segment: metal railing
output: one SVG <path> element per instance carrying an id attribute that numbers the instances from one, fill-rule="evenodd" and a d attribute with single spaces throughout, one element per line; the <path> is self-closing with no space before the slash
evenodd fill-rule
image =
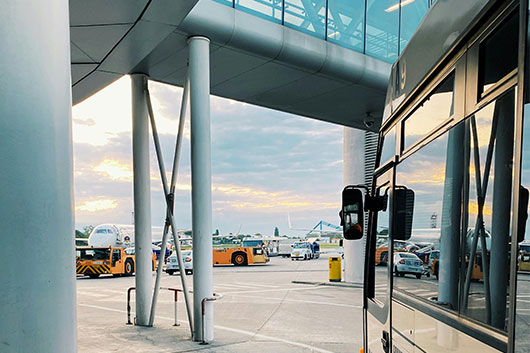
<path id="1" fill-rule="evenodd" d="M 174 292 L 174 322 L 173 326 L 180 326 L 178 319 L 177 313 L 178 313 L 177 309 L 178 305 L 178 292 L 184 292 L 180 289 L 176 288 L 163 287 L 159 288 Z M 131 318 L 131 292 L 135 290 L 137 288 L 133 287 L 129 287 L 127 291 L 127 325 L 132 325 Z M 133 322 L 136 323 L 136 317 Z"/>
<path id="2" fill-rule="evenodd" d="M 203 298 L 201 302 L 201 306 L 202 324 L 201 328 L 202 330 L 202 341 L 200 344 L 204 345 L 209 343 L 206 341 L 205 334 L 205 308 L 206 302 L 209 302 L 219 300 L 223 298 L 222 294 L 213 293 L 213 296 Z"/>

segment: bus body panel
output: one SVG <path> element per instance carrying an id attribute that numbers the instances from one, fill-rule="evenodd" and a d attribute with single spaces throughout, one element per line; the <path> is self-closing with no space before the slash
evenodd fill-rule
<path id="1" fill-rule="evenodd" d="M 368 313 L 367 317 L 367 321 L 365 327 L 366 340 L 368 348 L 366 351 L 369 353 L 385 353 L 382 342 L 383 332 L 389 332 L 389 316 L 388 314 L 382 322 L 377 319 L 375 315 L 371 315 Z M 370 304 L 378 305 L 374 303 Z"/>
<path id="2" fill-rule="evenodd" d="M 498 350 L 470 336 L 465 334 L 457 329 L 446 324 L 418 310 L 414 310 L 414 338 L 413 342 L 420 348 L 419 352 L 439 353 L 456 352 L 471 352 L 490 353 L 499 352 Z"/>

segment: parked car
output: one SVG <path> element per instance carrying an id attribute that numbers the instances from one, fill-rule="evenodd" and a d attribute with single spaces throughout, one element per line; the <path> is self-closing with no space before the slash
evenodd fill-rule
<path id="1" fill-rule="evenodd" d="M 299 259 L 308 260 L 312 258 L 312 253 L 311 244 L 307 242 L 303 241 L 298 241 L 300 242 L 296 242 L 292 245 L 293 249 L 291 253 L 291 260 Z"/>
<path id="2" fill-rule="evenodd" d="M 394 271 L 396 275 L 402 277 L 406 274 L 412 274 L 416 276 L 416 278 L 420 279 L 422 275 L 423 269 L 423 261 L 417 256 L 415 254 L 403 252 L 398 252 L 394 254 Z"/>
<path id="3" fill-rule="evenodd" d="M 185 250 L 187 251 L 182 251 L 182 255 L 184 264 L 185 272 L 187 274 L 193 274 L 193 254 L 191 250 Z M 176 253 L 172 253 L 169 257 L 166 266 L 166 270 L 167 274 L 172 275 L 179 270 L 179 265 Z"/>

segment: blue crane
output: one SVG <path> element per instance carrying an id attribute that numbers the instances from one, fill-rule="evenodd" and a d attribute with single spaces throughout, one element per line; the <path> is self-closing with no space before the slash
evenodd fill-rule
<path id="1" fill-rule="evenodd" d="M 310 234 L 318 228 L 320 229 L 316 231 L 321 233 L 321 234 L 326 231 L 323 231 L 322 227 L 325 226 L 332 228 L 338 231 L 340 231 L 343 229 L 339 226 L 337 226 L 329 223 L 322 220 L 320 220 L 309 232 L 308 234 Z"/>

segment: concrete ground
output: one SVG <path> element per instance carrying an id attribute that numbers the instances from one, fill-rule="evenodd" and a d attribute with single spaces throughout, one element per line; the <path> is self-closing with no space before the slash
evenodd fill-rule
<path id="1" fill-rule="evenodd" d="M 155 327 L 149 328 L 126 325 L 126 289 L 134 285 L 134 277 L 104 277 L 97 279 L 77 278 L 78 326 L 78 352 L 280 352 L 358 352 L 361 346 L 362 332 L 361 289 L 353 287 L 323 286 L 308 283 L 328 282 L 328 260 L 325 254 L 319 260 L 297 261 L 275 257 L 269 264 L 244 267 L 214 267 L 214 291 L 223 295 L 223 299 L 215 303 L 215 341 L 208 345 L 202 345 L 191 341 L 183 297 L 180 293 L 178 308 L 180 327 L 174 327 L 173 294 L 167 291 L 160 291 Z M 180 277 L 176 275 L 170 276 L 164 273 L 162 277 L 162 287 L 180 287 Z M 192 278 L 188 276 L 190 286 Z M 303 283 L 291 283 L 296 280 Z"/>

